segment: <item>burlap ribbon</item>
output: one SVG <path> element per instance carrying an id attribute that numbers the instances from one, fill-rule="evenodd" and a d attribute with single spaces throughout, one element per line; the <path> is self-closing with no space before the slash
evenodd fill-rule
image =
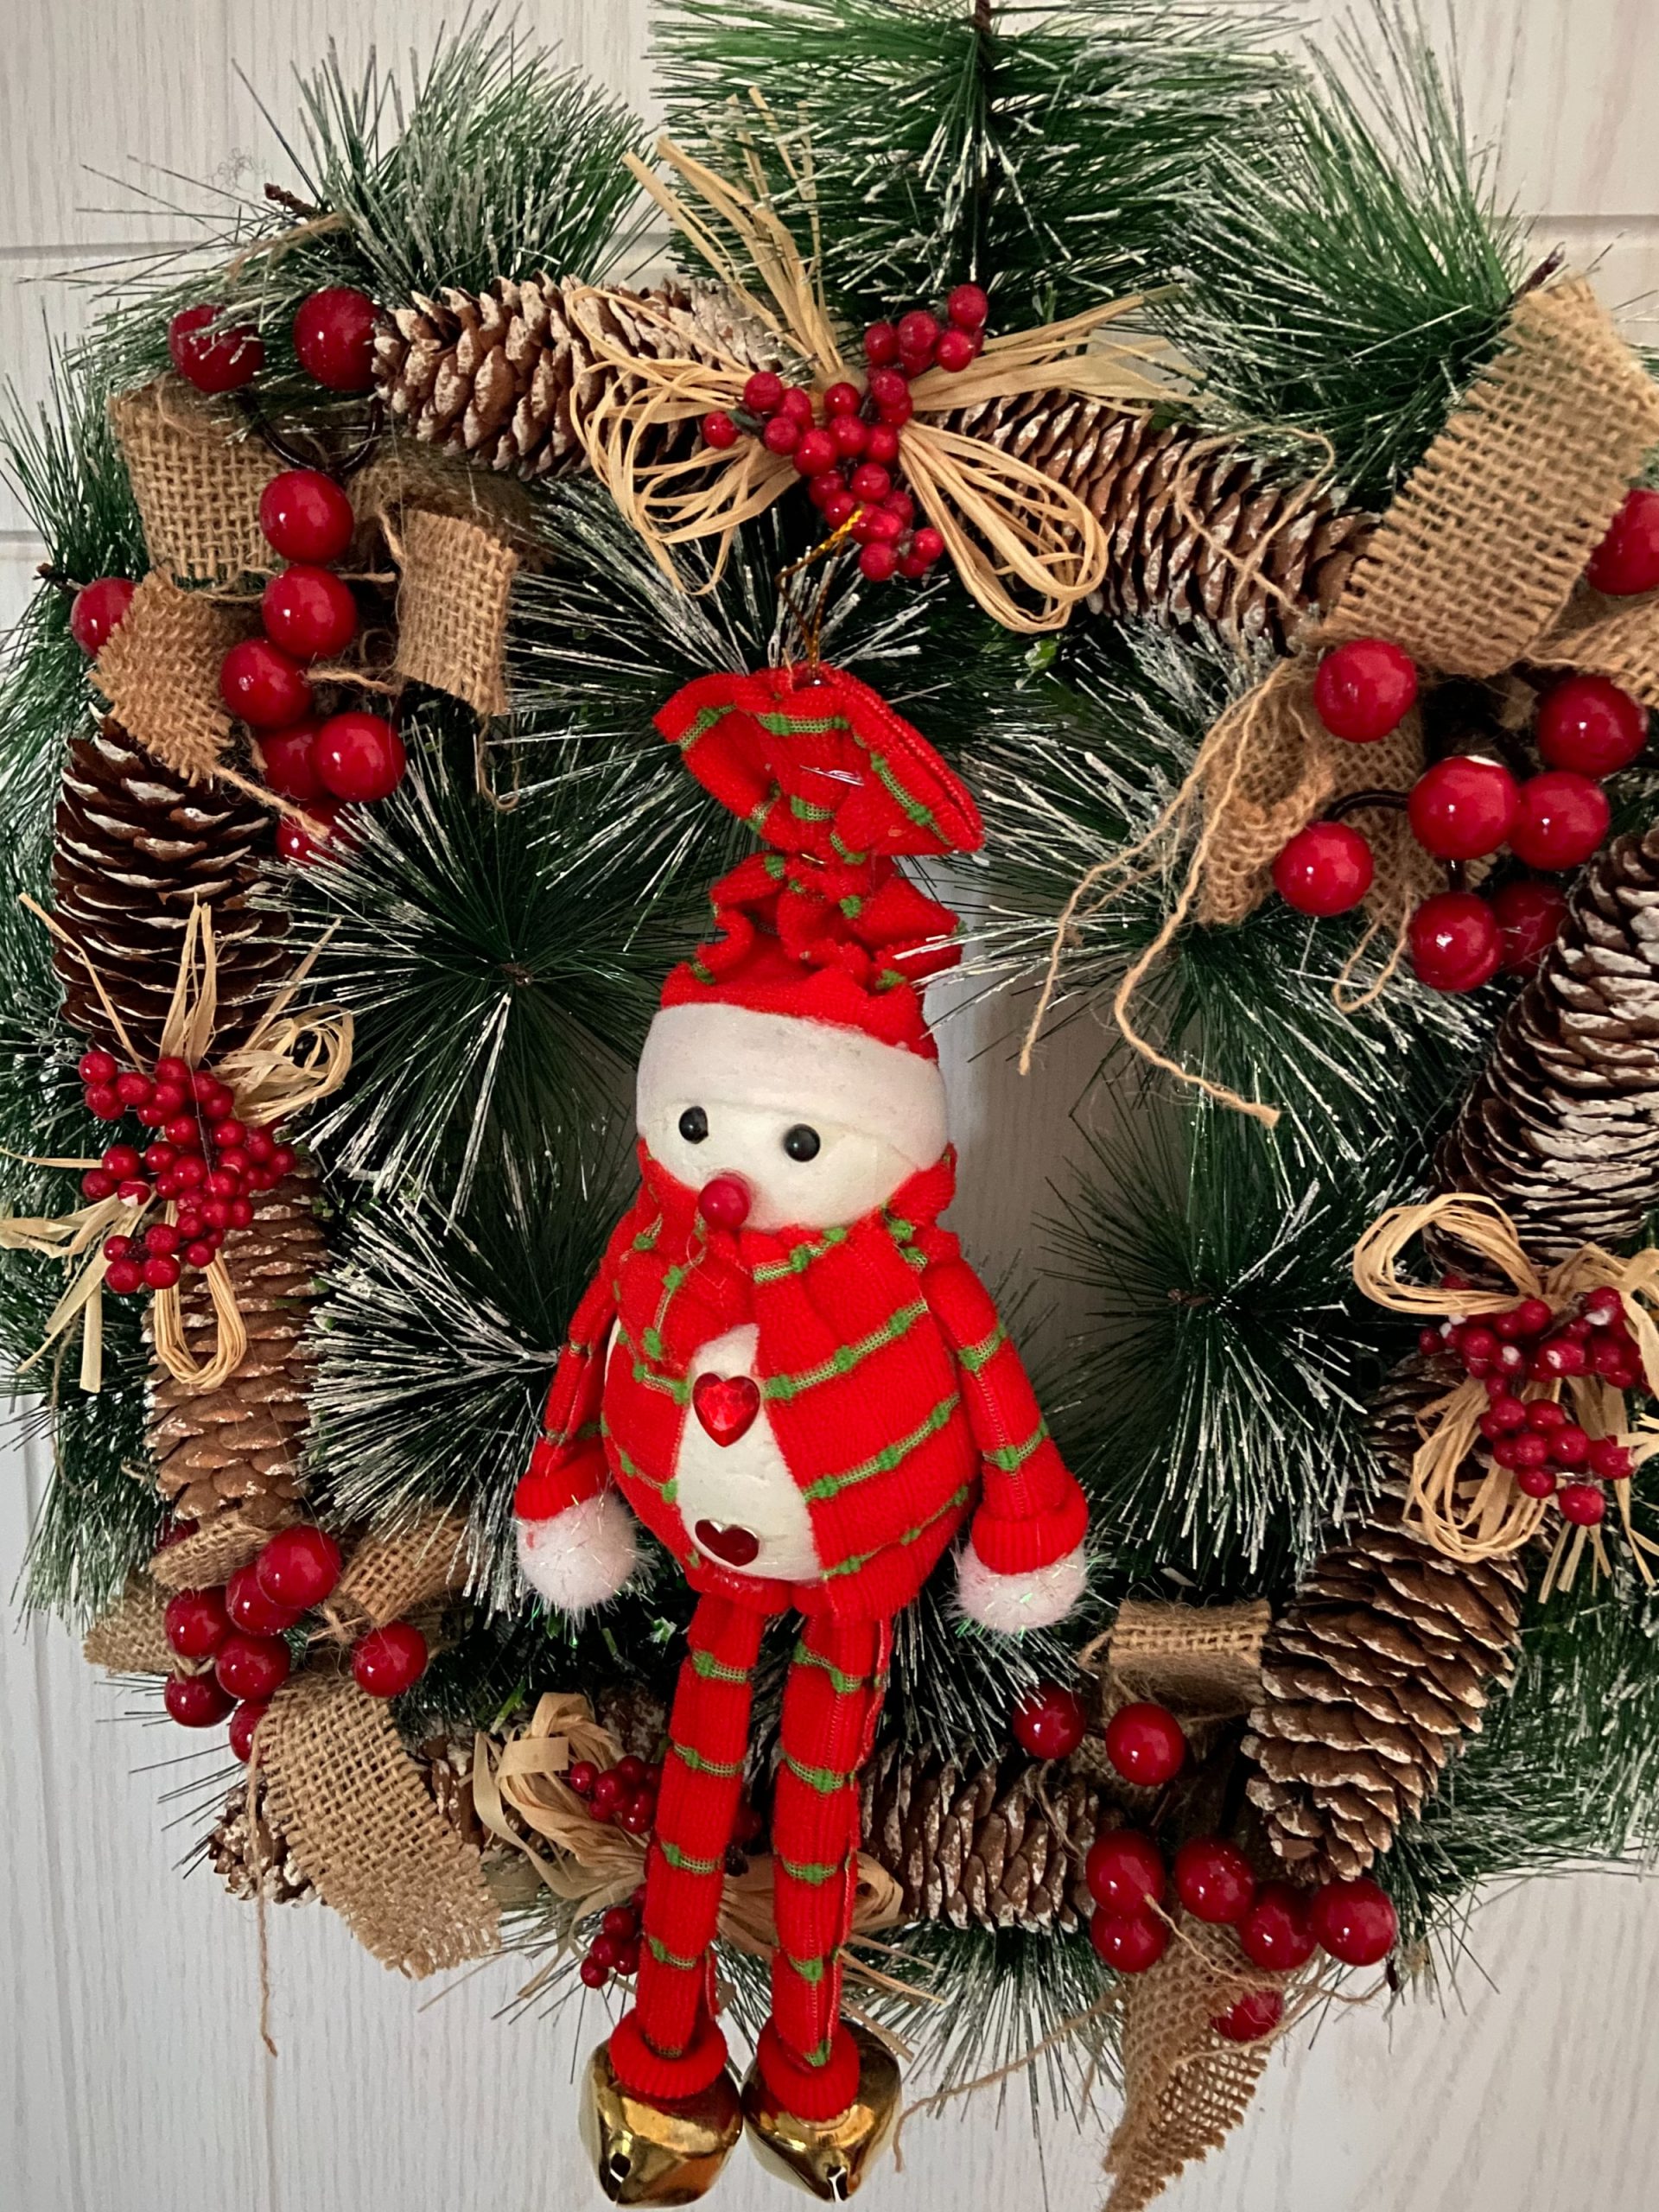
<path id="1" fill-rule="evenodd" d="M 134 1573 L 117 1604 L 93 1623 L 83 1643 L 83 1654 L 89 1663 L 116 1675 L 167 1675 L 178 1663 L 164 1633 L 166 1594 L 148 1574 Z"/>
<path id="2" fill-rule="evenodd" d="M 247 1038 L 217 1064 L 216 1071 L 234 1093 L 236 1114 L 254 1123 L 285 1120 L 339 1090 L 350 1069 L 353 1017 L 331 1009 L 289 1010 L 316 956 L 304 958 L 270 1000 Z M 111 1232 L 136 1233 L 149 1211 L 111 1197 L 54 1217 L 0 1217 L 0 1249 L 20 1249 L 80 1265 L 48 1321 L 42 1341 L 23 1370 L 78 1325 L 81 1331 L 80 1388 L 93 1394 L 102 1387 L 102 1287 L 107 1267 L 103 1242 Z M 232 1280 L 221 1255 L 204 1271 L 215 1318 L 214 1349 L 204 1362 L 196 1361 L 186 1336 L 180 1286 L 153 1294 L 149 1325 L 156 1356 L 170 1375 L 197 1394 L 216 1389 L 236 1370 L 248 1344 Z M 212 908 L 198 901 L 189 910 L 174 991 L 160 1039 L 160 1055 L 179 1057 L 194 1068 L 203 1065 L 215 1023 L 217 961 Z M 134 1068 L 144 1064 L 92 961 L 77 942 L 30 899 L 23 902 L 61 943 L 81 959 Z M 35 1160 L 35 1165 L 88 1170 L 100 1164 L 92 1158 Z M 168 1200 L 161 1217 L 173 1222 L 179 1209 Z"/>
<path id="3" fill-rule="evenodd" d="M 1659 1249 L 1649 1247 L 1627 1261 L 1586 1244 L 1544 1274 L 1529 1261 L 1503 1209 L 1488 1198 L 1451 1192 L 1423 1205 L 1393 1208 L 1368 1230 L 1353 1253 L 1354 1281 L 1367 1296 L 1394 1311 L 1431 1321 L 1496 1314 L 1525 1297 L 1542 1298 L 1559 1315 L 1590 1290 L 1616 1290 L 1649 1376 L 1659 1376 Z M 1515 1554 L 1537 1535 L 1551 1512 L 1550 1500 L 1528 1497 L 1510 1471 L 1493 1463 L 1472 1471 L 1470 1462 L 1490 1401 L 1484 1381 L 1470 1376 L 1421 1410 L 1422 1441 L 1413 1456 L 1407 1512 L 1427 1541 L 1447 1558 L 1465 1562 Z M 1659 1452 L 1659 1433 L 1631 1432 L 1624 1394 L 1587 1372 L 1550 1385 L 1522 1382 L 1517 1395 L 1566 1395 L 1574 1420 L 1592 1437 L 1614 1437 L 1629 1449 L 1635 1465 Z M 1431 1229 L 1472 1255 L 1513 1287 L 1507 1290 L 1450 1284 L 1417 1286 L 1402 1281 L 1398 1265 L 1408 1244 Z M 1607 1565 L 1601 1529 L 1563 1527 L 1542 1590 L 1569 1584 L 1586 1548 L 1602 1567 Z M 1613 1484 L 1632 1558 L 1647 1582 L 1655 1580 L 1646 1560 L 1659 1549 L 1632 1526 L 1629 1481 Z"/>
<path id="4" fill-rule="evenodd" d="M 1027 1065 L 1072 931 L 1127 880 L 1165 864 L 1196 826 L 1185 880 L 1162 930 L 1120 985 L 1114 1008 L 1126 1039 L 1147 1058 L 1228 1103 L 1272 1122 L 1277 1113 L 1192 1075 L 1154 1049 L 1135 1028 L 1129 1010 L 1140 983 L 1190 916 L 1209 925 L 1241 922 L 1268 893 L 1272 862 L 1288 839 L 1340 798 L 1368 788 L 1405 791 L 1423 766 L 1421 728 L 1415 713 L 1381 744 L 1351 745 L 1330 734 L 1313 709 L 1313 681 L 1319 654 L 1348 639 L 1378 635 L 1404 648 L 1428 687 L 1441 677 L 1496 679 L 1515 667 L 1578 668 L 1607 675 L 1652 707 L 1659 707 L 1659 594 L 1610 601 L 1583 585 L 1583 570 L 1659 437 L 1659 391 L 1581 279 L 1571 279 L 1526 292 L 1514 306 L 1501 346 L 1388 510 L 1325 621 L 1302 633 L 1300 651 L 1230 707 L 1208 734 L 1187 781 L 1147 841 L 1090 871 L 1064 910 L 1022 1063 Z M 1395 815 L 1365 817 L 1377 864 L 1369 910 L 1398 935 L 1413 905 L 1444 880 Z"/>
<path id="5" fill-rule="evenodd" d="M 587 1698 L 571 1692 L 544 1694 L 529 1723 L 504 1739 L 480 1734 L 475 1743 L 473 1803 L 488 1831 L 525 1857 L 547 1890 L 581 1917 L 628 1897 L 644 1878 L 646 1842 L 593 1819 L 588 1805 L 563 1779 L 569 1764 L 581 1758 L 607 1768 L 621 1757 L 621 1745 L 594 1718 Z M 776 1949 L 771 1857 L 760 1853 L 747 1860 L 744 1872 L 725 1877 L 718 1923 L 721 1938 L 740 1951 L 765 1959 Z M 853 1921 L 855 1938 L 897 1925 L 905 1916 L 901 1886 L 874 1859 L 860 1853 Z"/>
<path id="6" fill-rule="evenodd" d="M 1129 298 L 1053 324 L 990 340 L 963 373 L 931 370 L 910 384 L 914 415 L 899 430 L 899 467 L 971 594 L 998 623 L 1023 632 L 1061 628 L 1073 607 L 1103 582 L 1110 554 L 1104 530 L 1081 498 L 1027 461 L 943 428 L 941 416 L 992 400 L 1046 391 L 1152 403 L 1166 389 L 1129 363 L 1158 349 L 1128 340 L 1084 350 L 1096 333 L 1142 303 Z M 593 468 L 670 578 L 680 583 L 670 549 L 696 539 L 718 540 L 717 577 L 737 530 L 800 480 L 791 461 L 747 438 L 722 454 L 704 448 L 675 462 L 645 461 L 655 431 L 740 404 L 749 367 L 734 357 L 712 363 L 672 356 L 672 317 L 630 296 L 627 314 L 637 322 L 660 315 L 665 357 L 657 360 L 626 349 L 588 308 L 606 296 L 589 288 L 569 289 L 565 303 L 594 352 L 615 373 L 571 392 L 571 423 Z M 849 375 L 816 271 L 767 200 L 723 179 L 664 137 L 656 149 L 692 195 L 683 197 L 631 155 L 627 165 L 744 308 L 805 364 L 817 390 Z M 711 215 L 737 236 L 766 288 L 764 299 L 750 289 L 708 219 Z M 808 173 L 798 166 L 795 181 L 810 194 Z"/>

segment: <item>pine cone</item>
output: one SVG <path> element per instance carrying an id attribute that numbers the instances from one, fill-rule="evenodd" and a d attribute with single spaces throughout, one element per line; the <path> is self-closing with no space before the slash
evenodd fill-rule
<path id="1" fill-rule="evenodd" d="M 1526 1573 L 1514 1557 L 1466 1565 L 1447 1560 L 1402 1524 L 1406 1471 L 1418 1440 L 1414 1413 L 1446 1388 L 1446 1377 L 1414 1358 L 1385 1387 L 1374 1409 L 1376 1442 L 1397 1477 L 1362 1522 L 1323 1555 L 1269 1635 L 1262 1653 L 1262 1700 L 1252 1712 L 1243 1749 L 1261 1770 L 1247 1784 L 1278 1855 L 1299 1877 L 1352 1879 L 1389 1849 L 1403 1819 L 1419 1813 L 1461 1738 L 1478 1731 L 1490 1689 L 1513 1675 Z"/>
<path id="2" fill-rule="evenodd" d="M 212 785 L 194 785 L 159 765 L 110 717 L 98 729 L 72 743 L 57 810 L 52 876 L 56 921 L 93 963 L 137 1051 L 157 1055 L 191 906 L 198 901 L 212 909 L 218 958 L 216 1053 L 241 1040 L 276 987 L 286 963 L 280 915 L 251 908 L 247 900 L 263 856 L 271 851 L 274 817 L 255 802 Z M 54 940 L 54 961 L 65 993 L 65 1020 L 96 1045 L 126 1056 L 84 961 Z"/>
<path id="3" fill-rule="evenodd" d="M 1105 526 L 1112 560 L 1106 582 L 1088 604 L 1113 619 L 1150 618 L 1177 630 L 1205 626 L 1249 644 L 1263 639 L 1282 652 L 1306 619 L 1331 607 L 1368 539 L 1374 518 L 1359 512 L 1338 510 L 1313 486 L 1266 483 L 1254 461 L 1190 423 L 1165 423 L 1106 400 L 1052 391 L 987 402 L 943 418 L 944 427 L 1022 459 L 1072 490 Z"/>
<path id="4" fill-rule="evenodd" d="M 247 1784 L 239 1783 L 231 1793 L 222 1815 L 206 1841 L 206 1857 L 232 1897 L 247 1903 L 262 1892 L 268 1905 L 307 1902 L 317 1894 L 314 1885 L 292 1856 L 284 1837 L 272 1825 L 263 1783 L 256 1783 L 255 1821 L 250 1821 Z"/>
<path id="5" fill-rule="evenodd" d="M 251 1225 L 228 1236 L 223 1250 L 250 1340 L 245 1355 L 228 1380 L 217 1389 L 197 1395 L 162 1370 L 153 1391 L 150 1440 L 159 1489 L 179 1516 L 200 1527 L 228 1509 L 254 1529 L 275 1529 L 292 1519 L 303 1487 L 299 1462 L 308 1417 L 307 1392 L 308 1362 L 301 1341 L 324 1252 L 324 1239 L 314 1211 L 318 1187 L 314 1173 L 302 1166 L 279 1187 L 261 1198 Z M 213 1306 L 204 1275 L 188 1275 L 182 1296 L 183 1334 L 198 1361 L 207 1357 L 213 1338 Z"/>
<path id="6" fill-rule="evenodd" d="M 1071 1777 L 1039 1790 L 1039 1770 L 1026 1764 L 1012 1773 L 990 1765 L 966 1773 L 954 1763 L 888 1744 L 867 1765 L 862 1783 L 862 1847 L 901 1885 L 908 1916 L 964 1927 L 1073 1931 L 1093 1909 L 1083 1876 L 1084 1861 L 1099 1826 L 1117 1825 L 1116 1815 L 1102 1819 L 1096 1788 L 1082 1777 Z"/>
<path id="7" fill-rule="evenodd" d="M 596 337 L 620 344 L 641 358 L 685 358 L 713 365 L 734 359 L 753 368 L 779 365 L 772 334 L 735 311 L 721 290 L 671 284 L 643 295 L 589 293 L 571 306 L 562 286 L 543 276 L 519 283 L 499 277 L 480 295 L 448 289 L 437 301 L 421 296 L 394 312 L 394 329 L 381 329 L 376 343 L 376 381 L 391 418 L 447 454 L 531 478 L 569 474 L 583 466 L 582 450 L 571 425 L 572 400 L 590 409 L 613 371 L 595 352 Z M 644 458 L 662 461 L 693 450 L 700 435 L 695 419 L 664 427 Z"/>
<path id="8" fill-rule="evenodd" d="M 1439 1153 L 1436 1174 L 1442 1187 L 1486 1195 L 1507 1211 L 1529 1256 L 1542 1265 L 1558 1261 L 1589 1241 L 1618 1248 L 1633 1241 L 1659 1200 L 1659 826 L 1643 837 L 1622 836 L 1593 858 L 1580 879 L 1560 933 L 1497 1032 L 1486 1064 Z"/>

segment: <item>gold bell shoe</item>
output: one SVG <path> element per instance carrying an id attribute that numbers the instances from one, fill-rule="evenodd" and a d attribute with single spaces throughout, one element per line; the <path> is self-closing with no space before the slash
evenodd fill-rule
<path id="1" fill-rule="evenodd" d="M 621 2206 L 675 2207 L 696 2202 L 712 2188 L 742 2130 L 742 2109 L 733 2078 L 723 2070 L 709 2088 L 690 2098 L 658 2103 L 631 2093 L 618 2079 L 605 2045 L 598 2047 L 589 2063 L 581 2110 L 581 2133 L 606 2197 Z"/>
<path id="2" fill-rule="evenodd" d="M 863 2027 L 848 2023 L 859 2050 L 860 2075 L 857 2098 L 844 2112 L 827 2122 L 804 2121 L 788 2113 L 774 2101 L 757 2068 L 752 2065 L 742 2090 L 742 2109 L 753 2149 L 763 2166 L 826 2203 L 843 2203 L 863 2184 L 891 2140 L 900 2109 L 900 2075 L 898 2063 L 887 2046 Z"/>

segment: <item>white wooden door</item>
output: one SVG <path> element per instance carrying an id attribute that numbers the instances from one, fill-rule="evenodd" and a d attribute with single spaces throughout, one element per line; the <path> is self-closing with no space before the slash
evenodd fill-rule
<path id="1" fill-rule="evenodd" d="M 434 1993 L 385 1974 L 317 1907 L 270 1916 L 276 2059 L 258 2044 L 254 1919 L 204 1873 L 181 1884 L 173 1869 L 187 1842 L 165 1800 L 220 1755 L 181 1753 L 177 1731 L 132 1723 L 57 1628 L 22 1632 L 9 1612 L 0 1638 L 0 2202 L 26 2212 L 166 2212 L 210 2203 L 246 2212 L 558 2212 L 598 2202 L 573 2144 L 575 2071 L 603 2024 L 595 2006 L 549 2024 L 500 2018 L 517 1978 L 502 1961 Z M 1231 2145 L 1170 2191 L 1171 2212 L 1647 2212 L 1659 2193 L 1659 1886 L 1606 1874 L 1544 1882 L 1491 1902 L 1473 1918 L 1455 1997 L 1341 2017 L 1275 2056 L 1255 2113 Z M 276 157 L 236 66 L 282 111 L 292 65 L 308 66 L 334 35 L 347 57 L 429 47 L 446 11 L 437 0 L 10 0 L 0 93 L 0 361 L 26 393 L 42 386 L 45 330 L 73 331 L 89 310 L 88 275 L 133 239 L 180 237 L 167 175 L 264 177 Z M 1541 218 L 1541 242 L 1563 240 L 1637 325 L 1659 269 L 1659 197 L 1649 105 L 1659 98 L 1659 10 L 1645 0 L 1453 0 L 1473 114 L 1488 130 L 1506 118 L 1508 183 Z M 1037 2149 L 1019 2093 L 912 2124 L 906 2169 L 872 2187 L 872 2212 L 957 2203 L 980 2212 L 1086 2212 L 1102 2195 L 1096 2168 L 1110 2112 L 1092 2135 L 1052 2128 Z M 1044 1202 L 1039 1166 L 1017 1184 L 1006 1163 L 1042 1160 L 1063 1130 L 1069 1071 L 1024 1089 L 980 1058 L 972 1137 L 1002 1164 L 970 1227 L 988 1257 L 1011 1257 Z M 537 0 L 524 20 L 643 105 L 647 0 Z M 13 1581 L 43 1478 L 38 1454 L 10 1451 L 0 1465 L 0 1587 Z M 0 504 L 0 621 L 12 619 L 38 554 L 15 509 Z M 740 2157 L 720 2187 L 726 2212 L 753 2212 L 778 2194 Z M 159 195 L 143 214 L 108 175 Z"/>

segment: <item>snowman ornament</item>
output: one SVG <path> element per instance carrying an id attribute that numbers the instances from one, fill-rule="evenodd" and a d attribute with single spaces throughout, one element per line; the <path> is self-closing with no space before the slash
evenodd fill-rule
<path id="1" fill-rule="evenodd" d="M 944 1084 L 921 1000 L 925 979 L 956 962 L 955 918 L 899 869 L 899 859 L 976 849 L 983 836 L 973 800 L 923 738 L 856 678 L 827 667 L 698 678 L 656 718 L 691 773 L 764 841 L 712 889 L 716 935 L 669 976 L 637 1072 L 640 1185 L 573 1318 L 515 1515 L 524 1574 L 549 1605 L 575 1616 L 613 1598 L 634 1570 L 636 1520 L 670 1551 L 699 1596 L 675 1698 L 646 1875 L 637 1998 L 591 2064 L 583 2123 L 605 2190 L 617 2202 L 687 2202 L 709 2186 L 746 2120 L 760 2155 L 831 2202 L 856 2188 L 891 2125 L 897 2078 L 885 2046 L 840 2018 L 841 1950 L 850 1931 L 859 1834 L 859 1779 L 880 1713 L 893 1622 L 954 1541 L 958 1600 L 973 1619 L 1004 1632 L 1058 1622 L 1084 1591 L 1086 1502 L 1060 1459 L 996 1308 L 938 1218 L 955 1192 Z M 748 1746 L 752 1679 L 766 1622 L 789 1611 L 801 1617 L 782 1706 L 771 1834 L 777 1931 L 770 2013 L 740 2103 L 714 2006 L 711 1950 Z"/>

